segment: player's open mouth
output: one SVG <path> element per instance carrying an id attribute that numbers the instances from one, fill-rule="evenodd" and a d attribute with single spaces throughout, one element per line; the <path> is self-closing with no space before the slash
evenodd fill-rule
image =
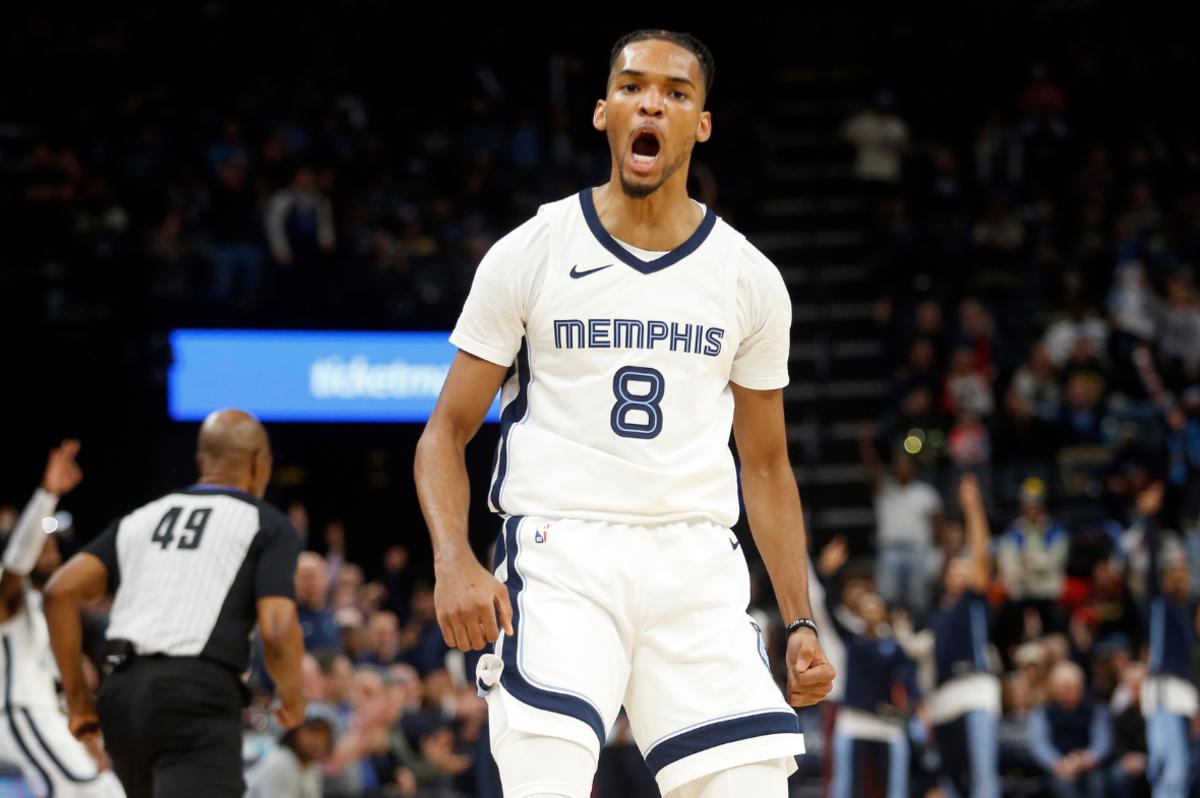
<path id="1" fill-rule="evenodd" d="M 644 127 L 636 132 L 631 146 L 630 159 L 630 166 L 633 171 L 640 174 L 647 174 L 654 168 L 661 149 L 661 143 L 657 131 L 650 127 Z"/>

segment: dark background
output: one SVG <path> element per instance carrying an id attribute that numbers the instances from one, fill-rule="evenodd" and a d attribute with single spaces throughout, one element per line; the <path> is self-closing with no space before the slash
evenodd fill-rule
<path id="1" fill-rule="evenodd" d="M 19 505 L 36 482 L 47 447 L 66 435 L 81 437 L 86 480 L 67 502 L 85 539 L 127 509 L 192 478 L 193 425 L 172 423 L 165 417 L 166 330 L 179 326 L 359 329 L 450 329 L 465 284 L 451 285 L 435 306 L 385 312 L 353 290 L 334 298 L 295 296 L 237 315 L 201 300 L 204 277 L 193 274 L 195 293 L 163 297 L 141 242 L 198 179 L 192 161 L 231 114 L 258 133 L 285 119 L 319 128 L 321 99 L 351 92 L 369 107 L 372 156 L 337 170 L 335 205 L 381 167 L 402 164 L 418 138 L 430 130 L 470 128 L 484 68 L 503 86 L 503 100 L 491 99 L 488 116 L 505 125 L 524 119 L 543 131 L 565 125 L 581 155 L 569 171 L 541 165 L 522 187 L 528 197 L 547 201 L 603 180 L 608 169 L 603 139 L 590 130 L 590 107 L 602 90 L 610 42 L 629 28 L 660 25 L 693 31 L 710 44 L 717 61 L 714 139 L 696 153 L 720 181 L 720 212 L 753 237 L 767 169 L 763 137 L 772 128 L 774 104 L 823 70 L 849 68 L 861 100 L 884 85 L 900 96 L 903 115 L 951 146 L 968 147 L 986 108 L 1011 105 L 1034 59 L 1070 78 L 1072 125 L 1087 136 L 1100 131 L 1119 146 L 1152 125 L 1161 130 L 1195 129 L 1195 5 L 1045 2 L 902 4 L 809 4 L 784 10 L 765 4 L 649 10 L 600 6 L 422 10 L 391 2 L 348 2 L 301 10 L 288 3 L 209 3 L 167 8 L 119 4 L 18 6 L 8 9 L 0 38 L 0 205 L 4 243 L 0 250 L 0 420 L 0 500 Z M 333 515 L 347 519 L 352 557 L 368 558 L 394 539 L 425 545 L 409 469 L 419 425 L 273 425 L 278 476 L 270 496 L 279 503 L 301 498 L 311 509 L 314 529 Z M 21 201 L 30 154 L 37 144 L 75 148 L 88 170 L 103 175 L 131 221 L 103 252 L 72 239 L 71 225 Z M 131 160 L 157 146 L 147 129 L 169 143 L 172 168 L 137 180 L 119 177 Z M 480 209 L 493 238 L 528 216 L 533 205 L 492 199 Z M 472 446 L 469 459 L 476 488 L 484 482 L 497 429 L 487 425 Z M 462 178 L 452 158 L 421 178 L 430 193 L 452 190 Z M 565 106 L 549 99 L 549 62 L 557 56 L 566 64 Z M 494 525 L 478 499 L 472 517 L 477 542 L 489 539 Z M 821 504 L 819 491 L 805 491 L 810 509 Z M 797 414 L 820 425 L 819 411 Z M 814 456 L 796 449 L 798 463 Z"/>

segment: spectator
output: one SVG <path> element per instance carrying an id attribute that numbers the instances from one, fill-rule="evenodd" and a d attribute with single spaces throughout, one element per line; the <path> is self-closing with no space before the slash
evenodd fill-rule
<path id="1" fill-rule="evenodd" d="M 1035 698 L 1028 674 L 1019 670 L 1005 674 L 1002 684 L 1003 713 L 997 727 L 1000 769 L 1008 781 L 1040 771 L 1031 753 L 1029 741 L 1028 725 L 1029 715 L 1035 704 Z"/>
<path id="2" fill-rule="evenodd" d="M 922 387 L 931 391 L 938 389 L 941 382 L 937 360 L 937 349 L 935 344 L 929 337 L 919 336 L 912 340 L 905 363 L 895 373 L 895 382 L 902 396 L 913 388 Z"/>
<path id="3" fill-rule="evenodd" d="M 296 500 L 292 500 L 287 507 L 287 515 L 289 520 L 298 533 L 302 546 L 306 546 L 309 535 L 309 517 L 307 509 L 303 502 Z"/>
<path id="4" fill-rule="evenodd" d="M 403 545 L 392 545 L 384 552 L 383 563 L 384 570 L 383 583 L 387 590 L 389 606 L 403 625 L 408 622 L 410 612 L 410 605 L 412 590 L 412 570 L 408 548 Z"/>
<path id="5" fill-rule="evenodd" d="M 970 471 L 981 475 L 984 482 L 990 486 L 989 465 L 992 458 L 991 436 L 987 428 L 976 414 L 968 411 L 959 412 L 957 421 L 951 429 L 948 438 L 948 451 L 951 459 L 959 474 Z"/>
<path id="6" fill-rule="evenodd" d="M 1121 685 L 1126 695 L 1134 699 L 1123 707 L 1112 706 L 1114 736 L 1113 761 L 1109 768 L 1109 788 L 1112 798 L 1150 798 L 1149 784 L 1146 779 L 1147 765 L 1146 722 L 1139 703 L 1146 668 L 1140 663 L 1131 663 L 1121 671 Z"/>
<path id="7" fill-rule="evenodd" d="M 971 234 L 972 242 L 988 260 L 997 259 L 1006 262 L 1011 262 L 1012 257 L 1023 245 L 1025 241 L 1024 225 L 1004 200 L 995 196 L 989 203 L 982 218 L 973 226 Z"/>
<path id="8" fill-rule="evenodd" d="M 346 606 L 338 609 L 335 614 L 335 620 L 337 624 L 342 645 L 342 649 L 352 662 L 358 662 L 366 653 L 368 647 L 365 618 L 356 606 Z"/>
<path id="9" fill-rule="evenodd" d="M 253 310 L 257 305 L 264 255 L 261 244 L 261 228 L 255 223 L 259 215 L 257 200 L 248 184 L 244 159 L 229 156 L 217 166 L 215 183 L 210 193 L 204 219 L 208 233 L 212 266 L 212 295 L 216 301 L 224 303 L 236 297 L 239 310 Z"/>
<path id="10" fill-rule="evenodd" d="M 388 610 L 378 610 L 369 617 L 366 628 L 367 650 L 359 657 L 359 663 L 373 665 L 379 667 L 386 667 L 401 661 L 401 641 L 399 624 L 395 614 Z"/>
<path id="11" fill-rule="evenodd" d="M 935 689 L 930 701 L 933 736 L 941 757 L 943 776 L 950 794 L 980 798 L 999 798 L 997 728 L 1001 706 L 1000 683 L 991 673 L 987 647 L 989 620 L 986 596 L 991 578 L 990 535 L 983 498 L 977 479 L 969 474 L 960 480 L 959 502 L 965 516 L 969 544 L 967 557 L 950 560 L 945 567 L 943 600 L 929 622 L 934 635 Z"/>
<path id="12" fill-rule="evenodd" d="M 1191 719 L 1200 711 L 1200 702 L 1192 664 L 1200 616 L 1200 607 L 1191 599 L 1190 582 L 1191 577 L 1186 558 L 1181 554 L 1163 563 L 1158 521 L 1165 490 L 1163 483 L 1155 483 L 1141 492 L 1137 499 L 1138 521 L 1144 528 L 1145 544 L 1149 558 L 1146 576 L 1146 614 L 1149 618 L 1149 655 L 1146 684 L 1141 697 L 1141 709 L 1147 720 L 1146 734 L 1149 755 L 1148 774 L 1155 796 L 1186 796 L 1195 773 L 1194 755 L 1189 737 Z"/>
<path id="13" fill-rule="evenodd" d="M 916 666 L 892 635 L 886 606 L 880 596 L 869 592 L 860 595 L 853 610 L 858 620 L 853 627 L 842 622 L 843 570 L 848 557 L 845 539 L 834 538 L 820 554 L 818 572 L 823 584 L 827 614 L 845 648 L 844 693 L 836 718 L 833 739 L 834 772 L 832 790 L 834 795 L 849 795 L 857 792 L 903 795 L 909 780 L 909 743 L 906 728 L 907 718 L 922 700 L 916 680 Z M 882 751 L 877 743 L 886 743 Z"/>
<path id="14" fill-rule="evenodd" d="M 1003 532 L 997 544 L 996 555 L 999 578 L 1016 614 L 1032 609 L 1040 616 L 1042 628 L 1059 628 L 1057 603 L 1062 593 L 1069 548 L 1069 538 L 1066 529 L 1052 519 L 1045 508 L 1046 486 L 1039 478 L 1028 478 L 1022 486 L 1020 496 L 1020 513 Z"/>
<path id="15" fill-rule="evenodd" d="M 842 129 L 842 136 L 856 147 L 857 153 L 854 169 L 855 176 L 866 184 L 896 185 L 900 180 L 902 158 L 910 144 L 908 127 L 895 111 L 895 100 L 889 92 L 881 91 L 876 96 L 872 105 L 847 120 Z"/>
<path id="16" fill-rule="evenodd" d="M 945 381 L 943 403 L 944 411 L 953 414 L 966 412 L 978 417 L 986 418 L 991 415 L 994 409 L 994 400 L 991 383 L 987 374 L 975 367 L 972 349 L 961 347 L 954 350 L 952 356 L 950 370 Z"/>
<path id="17" fill-rule="evenodd" d="M 897 412 L 885 415 L 880 421 L 881 438 L 887 450 L 903 450 L 914 458 L 923 472 L 933 472 L 945 456 L 947 431 L 944 417 L 936 411 L 933 391 L 923 386 L 917 386 L 908 390 L 901 398 Z"/>
<path id="18" fill-rule="evenodd" d="M 1010 125 L 1005 124 L 1004 116 L 1001 111 L 993 109 L 989 111 L 976 137 L 975 150 L 975 168 L 976 176 L 983 185 L 1004 187 L 1015 184 L 1020 178 L 1020 156 L 1016 134 Z"/>
<path id="19" fill-rule="evenodd" d="M 859 449 L 874 493 L 877 534 L 876 585 L 885 601 L 904 604 L 917 615 L 923 614 L 928 609 L 931 576 L 929 569 L 933 541 L 939 537 L 942 520 L 942 504 L 940 496 L 932 486 L 917 479 L 915 464 L 910 456 L 901 452 L 895 454 L 890 475 L 885 473 L 875 448 L 871 428 L 860 428 Z"/>
<path id="20" fill-rule="evenodd" d="M 1092 354 L 1104 352 L 1109 333 L 1108 324 L 1093 311 L 1085 306 L 1076 304 L 1048 327 L 1042 339 L 1042 343 L 1051 362 L 1057 368 L 1062 368 L 1067 362 L 1078 341 L 1086 341 Z"/>
<path id="21" fill-rule="evenodd" d="M 314 702 L 309 704 L 304 723 L 284 734 L 277 748 L 257 763 L 247 774 L 247 798 L 276 798 L 280 796 L 299 798 L 322 798 L 324 794 L 321 764 L 331 753 L 337 725 L 336 715 L 328 706 Z"/>
<path id="22" fill-rule="evenodd" d="M 362 569 L 356 564 L 345 561 L 339 569 L 337 578 L 333 583 L 329 604 L 331 609 L 336 612 L 345 607 L 358 608 L 360 595 L 364 587 L 364 577 Z"/>
<path id="23" fill-rule="evenodd" d="M 1031 753 L 1045 773 L 1046 787 L 1055 798 L 1105 798 L 1105 768 L 1112 749 L 1112 732 L 1110 716 L 1105 708 L 1086 696 L 1084 674 L 1079 666 L 1069 662 L 1059 662 L 1050 674 L 1051 699 L 1043 706 L 1030 712 L 1028 723 Z"/>
<path id="24" fill-rule="evenodd" d="M 1188 270 L 1181 269 L 1172 273 L 1167 280 L 1166 302 L 1162 320 L 1162 326 L 1158 340 L 1160 353 L 1177 383 L 1200 373 L 1200 303 L 1197 299 L 1193 276 Z"/>
<path id="25" fill-rule="evenodd" d="M 411 663 L 424 679 L 434 672 L 442 670 L 445 666 L 445 660 L 448 649 L 437 622 L 432 587 L 427 583 L 420 583 L 414 587 L 411 603 L 411 616 L 409 621 L 404 627 L 401 637 L 405 660 Z"/>
<path id="26" fill-rule="evenodd" d="M 969 349 L 971 353 L 970 363 L 974 370 L 992 380 L 997 367 L 1003 365 L 1003 354 L 995 333 L 995 322 L 992 316 L 980 301 L 970 298 L 963 301 L 959 308 L 959 327 L 956 344 Z"/>
<path id="27" fill-rule="evenodd" d="M 1028 414 L 1042 422 L 1051 423 L 1058 418 L 1061 400 L 1061 392 L 1058 382 L 1055 366 L 1047 347 L 1043 345 L 1035 345 L 1031 350 L 1028 360 L 1018 369 L 1013 378 L 1010 389 L 1015 399 Z"/>
<path id="28" fill-rule="evenodd" d="M 1131 340 L 1144 342 L 1153 341 L 1159 325 L 1160 302 L 1151 285 L 1143 263 L 1135 259 L 1118 264 L 1114 285 L 1109 298 L 1109 310 L 1115 330 Z"/>
<path id="29" fill-rule="evenodd" d="M 1057 443 L 1061 447 L 1101 444 L 1105 442 L 1103 398 L 1105 389 L 1103 378 L 1093 373 L 1078 370 L 1067 378 L 1064 403 L 1060 411 L 1056 432 Z"/>
<path id="30" fill-rule="evenodd" d="M 299 558 L 295 577 L 297 610 L 304 636 L 305 649 L 310 652 L 325 649 L 341 650 L 341 639 L 334 616 L 327 608 L 326 601 L 328 582 L 326 566 L 321 556 L 311 552 L 302 552 Z"/>
<path id="31" fill-rule="evenodd" d="M 390 763 L 387 759 L 390 723 L 365 722 L 360 724 L 359 737 L 355 746 L 355 756 L 350 758 L 347 767 L 352 769 L 364 793 L 371 794 L 392 778 Z M 373 721 L 381 717 L 392 719 L 390 712 L 391 706 L 382 674 L 378 668 L 368 665 L 355 668 L 351 693 L 352 718 L 362 718 Z"/>
<path id="32" fill-rule="evenodd" d="M 0 538 L 6 538 L 15 526 L 18 518 L 18 512 L 16 507 L 10 504 L 0 504 Z"/>
<path id="33" fill-rule="evenodd" d="M 458 749 L 451 721 L 435 712 L 424 712 L 405 717 L 398 732 L 391 734 L 392 757 L 408 774 L 414 789 L 414 798 L 467 798 L 455 787 L 455 778 L 469 771 L 473 763 L 470 754 Z"/>
<path id="34" fill-rule="evenodd" d="M 346 544 L 346 531 L 344 522 L 339 518 L 334 518 L 325 525 L 323 537 L 325 546 L 324 558 L 327 569 L 327 580 L 335 589 L 343 584 L 341 576 L 343 568 L 347 567 Z M 358 574 L 358 585 L 362 582 L 361 568 Z"/>
<path id="35" fill-rule="evenodd" d="M 310 167 L 300 167 L 295 171 L 291 184 L 273 195 L 267 203 L 265 214 L 265 228 L 272 255 L 279 264 L 312 268 L 321 253 L 332 251 L 336 242 L 331 202 L 318 188 L 316 175 Z"/>
<path id="36" fill-rule="evenodd" d="M 1019 127 L 1021 164 L 1020 171 L 1022 177 L 1032 185 L 1052 191 L 1060 189 L 1067 172 L 1070 132 L 1062 114 L 1066 106 L 1065 93 L 1050 77 L 1044 65 L 1037 64 L 1031 68 L 1029 81 L 1019 101 L 1023 117 Z"/>

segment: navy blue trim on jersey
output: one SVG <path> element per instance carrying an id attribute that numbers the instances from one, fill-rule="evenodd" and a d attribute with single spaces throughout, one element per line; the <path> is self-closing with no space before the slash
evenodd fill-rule
<path id="1" fill-rule="evenodd" d="M 516 397 L 502 410 L 500 422 L 501 426 L 497 454 L 496 475 L 491 487 L 490 496 L 491 503 L 497 512 L 503 514 L 503 510 L 500 501 L 501 492 L 507 471 L 508 463 L 509 434 L 514 424 L 522 420 L 525 416 L 528 409 L 528 389 L 531 379 L 531 374 L 527 339 L 523 338 L 514 366 L 516 370 L 518 381 L 518 391 Z"/>
<path id="2" fill-rule="evenodd" d="M 501 673 L 501 683 L 515 698 L 532 707 L 576 718 L 589 726 L 597 736 L 600 746 L 604 745 L 606 738 L 606 728 L 600 713 L 591 703 L 580 697 L 537 687 L 529 682 L 520 671 L 518 652 L 520 637 L 520 594 L 524 587 L 523 579 L 516 567 L 518 551 L 518 530 L 523 517 L 513 516 L 505 522 L 507 569 L 506 581 L 512 612 L 511 623 L 514 633 L 511 638 L 505 637 L 502 652 L 504 667 Z"/>
<path id="3" fill-rule="evenodd" d="M 671 266 L 696 251 L 707 238 L 714 228 L 717 218 L 715 211 L 709 206 L 700 224 L 688 239 L 676 248 L 651 261 L 643 261 L 616 241 L 603 226 L 594 205 L 591 188 L 586 188 L 579 193 L 580 205 L 588 227 L 599 243 L 623 262 L 644 274 L 650 274 Z"/>
<path id="4" fill-rule="evenodd" d="M 785 711 L 771 711 L 719 721 L 686 731 L 656 743 L 645 755 L 646 764 L 655 776 L 665 767 L 686 757 L 729 743 L 774 734 L 799 734 L 801 730 L 796 713 Z"/>
<path id="5" fill-rule="evenodd" d="M 52 762 L 66 779 L 77 784 L 86 784 L 96 781 L 99 777 L 99 773 L 89 777 L 83 777 L 77 776 L 70 772 L 57 756 L 40 733 L 28 709 L 22 708 L 21 713 L 25 718 L 29 727 L 35 738 Z"/>
<path id="6" fill-rule="evenodd" d="M 47 798 L 54 798 L 54 783 L 39 761 L 35 759 L 22 737 L 16 722 L 16 716 L 12 709 L 12 660 L 9 637 L 5 634 L 2 638 L 5 672 L 5 682 L 4 686 L 5 704 L 5 714 L 8 719 L 10 730 L 21 751 L 38 772 L 47 787 Z"/>

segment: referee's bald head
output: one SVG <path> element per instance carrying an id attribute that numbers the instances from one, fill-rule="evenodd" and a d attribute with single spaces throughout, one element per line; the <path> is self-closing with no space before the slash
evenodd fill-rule
<path id="1" fill-rule="evenodd" d="M 198 433 L 196 458 L 201 483 L 230 485 L 260 497 L 264 494 L 271 473 L 272 459 L 269 440 L 265 428 L 253 415 L 239 409 L 222 409 L 210 413 L 203 422 Z"/>

